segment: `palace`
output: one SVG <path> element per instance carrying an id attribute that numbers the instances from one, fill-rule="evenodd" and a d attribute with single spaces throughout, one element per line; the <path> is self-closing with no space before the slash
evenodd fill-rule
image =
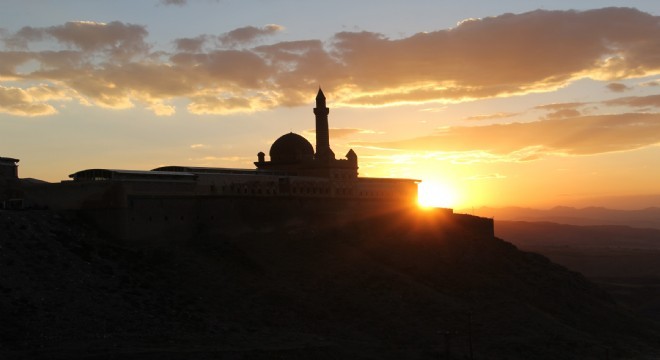
<path id="1" fill-rule="evenodd" d="M 394 201 L 407 206 L 415 204 L 417 197 L 417 179 L 370 178 L 358 177 L 358 157 L 352 149 L 348 152 L 345 159 L 336 159 L 334 153 L 330 147 L 328 119 L 329 110 L 326 106 L 326 99 L 321 89 L 319 89 L 314 110 L 316 121 L 316 152 L 310 142 L 298 134 L 288 133 L 278 138 L 272 145 L 269 152 L 270 161 L 266 161 L 264 152 L 259 152 L 255 163 L 256 169 L 238 169 L 180 166 L 164 166 L 148 171 L 97 169 L 83 170 L 70 175 L 75 188 L 79 183 L 88 186 L 92 183 L 101 181 L 105 183 L 114 182 L 125 185 L 132 184 L 142 188 L 145 182 L 158 184 L 153 187 L 170 186 L 174 193 L 176 188 L 195 196 L 246 197 L 271 198 L 276 197 L 365 199 L 387 201 Z M 83 203 L 71 206 L 84 207 Z"/>
<path id="2" fill-rule="evenodd" d="M 257 153 L 256 169 L 240 169 L 182 166 L 164 166 L 151 170 L 87 169 L 72 173 L 69 180 L 56 183 L 48 183 L 32 179 L 18 179 L 17 159 L 0 157 L 0 200 L 5 208 L 46 209 L 73 212 L 89 220 L 114 239 L 160 241 L 171 239 L 187 239 L 202 236 L 226 236 L 234 230 L 279 227 L 297 223 L 314 223 L 324 227 L 342 225 L 381 216 L 404 219 L 417 212 L 417 184 L 421 181 L 412 179 L 374 178 L 358 176 L 358 155 L 351 149 L 344 159 L 337 159 L 330 145 L 328 119 L 329 111 L 323 91 L 319 89 L 314 110 L 316 127 L 316 148 L 302 136 L 292 133 L 282 135 L 271 145 L 268 161 L 264 152 Z M 448 228 L 493 236 L 493 220 L 453 213 L 452 209 L 434 209 L 433 215 Z"/>

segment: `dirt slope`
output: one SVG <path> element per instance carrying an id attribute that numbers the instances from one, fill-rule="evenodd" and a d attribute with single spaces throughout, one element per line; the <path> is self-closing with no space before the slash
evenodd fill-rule
<path id="1" fill-rule="evenodd" d="M 636 318 L 615 304 L 608 295 L 582 277 L 538 255 L 522 252 L 505 241 L 446 234 L 435 226 L 415 224 L 415 220 L 392 217 L 365 220 L 339 228 L 326 228 L 323 223 L 239 224 L 223 233 L 203 234 L 191 241 L 169 239 L 157 244 L 122 244 L 102 237 L 76 219 L 47 211 L 0 212 L 0 319 L 0 358 L 51 359 L 335 359 L 339 358 L 392 359 L 462 358 L 470 353 L 470 340 L 475 358 L 502 359 L 554 359 L 651 358 L 658 353 L 655 325 Z"/>

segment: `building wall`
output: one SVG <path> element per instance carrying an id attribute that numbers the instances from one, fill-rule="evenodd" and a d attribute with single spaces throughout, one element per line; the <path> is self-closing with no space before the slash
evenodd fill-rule
<path id="1" fill-rule="evenodd" d="M 392 222 L 413 224 L 415 217 L 426 216 L 426 221 L 435 223 L 444 233 L 448 233 L 490 238 L 494 237 L 493 220 L 462 214 L 453 214 L 451 209 L 438 209 L 432 214 L 420 215 L 420 210 L 398 202 L 373 199 L 324 199 L 321 203 L 309 197 L 277 197 L 267 198 L 210 196 L 152 197 L 135 195 L 128 198 L 129 207 L 124 209 L 85 209 L 80 212 L 115 238 L 127 241 L 141 241 L 156 242 L 180 240 L 192 241 L 201 236 L 220 238 L 244 231 L 251 231 L 291 225 L 315 225 L 322 227 L 344 226 L 352 223 L 385 217 L 389 217 Z"/>
<path id="2" fill-rule="evenodd" d="M 307 224 L 316 223 L 325 226 L 339 226 L 382 216 L 405 217 L 418 211 L 416 205 L 416 184 L 411 181 L 368 179 L 341 182 L 318 178 L 238 175 L 234 177 L 220 176 L 206 176 L 194 181 L 185 182 L 131 181 L 72 181 L 55 184 L 35 185 L 26 190 L 25 206 L 61 210 L 76 210 L 114 238 L 125 240 L 164 241 L 176 239 L 192 239 L 203 234 L 221 234 L 225 236 L 233 231 L 283 225 L 292 222 Z M 493 236 L 493 220 L 464 215 L 453 214 L 450 209 L 438 209 L 428 215 L 437 217 L 431 221 L 447 223 L 446 230 L 464 231 L 468 230 L 479 236 Z"/>
<path id="3" fill-rule="evenodd" d="M 84 209 L 80 211 L 99 226 L 106 227 L 115 237 L 126 240 L 147 240 L 158 241 L 171 238 L 182 239 L 193 239 L 201 233 L 225 234 L 240 230 L 282 225 L 292 221 L 308 224 L 318 222 L 328 226 L 340 226 L 367 216 L 402 211 L 405 206 L 397 202 L 368 199 L 358 200 L 325 199 L 319 203 L 316 198 L 298 196 L 259 198 L 248 196 L 169 196 L 155 197 L 129 194 L 127 203 L 130 205 L 124 209 Z"/>

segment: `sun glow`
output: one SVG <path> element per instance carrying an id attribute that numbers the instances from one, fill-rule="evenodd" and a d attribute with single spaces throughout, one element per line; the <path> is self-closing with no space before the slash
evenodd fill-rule
<path id="1" fill-rule="evenodd" d="M 452 189 L 444 184 L 430 181 L 428 182 L 421 182 L 418 186 L 418 203 L 420 207 L 424 208 L 439 207 L 450 208 L 456 205 L 457 199 L 457 193 Z"/>

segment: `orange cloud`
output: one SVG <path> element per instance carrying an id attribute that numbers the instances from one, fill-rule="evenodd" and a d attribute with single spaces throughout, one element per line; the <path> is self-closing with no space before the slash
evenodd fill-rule
<path id="1" fill-rule="evenodd" d="M 9 114 L 23 116 L 40 116 L 53 114 L 57 112 L 53 106 L 46 103 L 45 101 L 55 98 L 63 98 L 62 94 L 58 94 L 57 90 L 41 87 L 34 87 L 26 89 L 11 87 L 4 87 L 0 86 L 0 112 L 4 112 Z"/>
<path id="2" fill-rule="evenodd" d="M 456 28 L 429 32 L 398 39 L 391 39 L 373 32 L 343 32 L 335 34 L 328 43 L 316 39 L 273 43 L 249 48 L 249 44 L 265 39 L 281 30 L 279 25 L 239 28 L 218 36 L 203 34 L 196 37 L 174 40 L 174 52 L 154 51 L 146 40 L 148 33 L 144 26 L 115 22 L 105 23 L 77 21 L 55 26 L 38 28 L 26 26 L 14 33 L 5 32 L 1 35 L 5 48 L 0 50 L 0 81 L 12 81 L 12 86 L 24 86 L 36 82 L 63 86 L 81 102 L 114 108 L 124 108 L 140 104 L 160 114 L 171 114 L 175 109 L 164 105 L 175 98 L 188 100 L 188 110 L 198 113 L 248 112 L 280 106 L 296 106 L 309 103 L 309 89 L 321 84 L 328 93 L 332 93 L 335 106 L 383 106 L 404 103 L 436 102 L 449 103 L 467 100 L 553 90 L 579 78 L 589 77 L 606 81 L 660 73 L 660 58 L 656 57 L 660 42 L 659 17 L 630 8 L 607 8 L 587 11 L 551 11 L 539 10 L 521 14 L 510 14 L 461 22 Z M 38 41 L 40 51 L 29 49 Z M 579 115 L 563 111 L 562 117 Z M 181 5 L 185 1 L 164 1 Z"/>
<path id="3" fill-rule="evenodd" d="M 445 128 L 432 135 L 400 141 L 380 143 L 359 143 L 359 145 L 411 151 L 472 152 L 476 151 L 506 157 L 514 156 L 518 161 L 534 159 L 544 153 L 556 153 L 570 155 L 584 155 L 618 151 L 632 150 L 660 143 L 660 114 L 628 113 L 629 114 L 582 116 L 563 119 L 545 120 L 526 123 L 515 123 L 496 125 L 465 127 L 453 127 Z"/>

